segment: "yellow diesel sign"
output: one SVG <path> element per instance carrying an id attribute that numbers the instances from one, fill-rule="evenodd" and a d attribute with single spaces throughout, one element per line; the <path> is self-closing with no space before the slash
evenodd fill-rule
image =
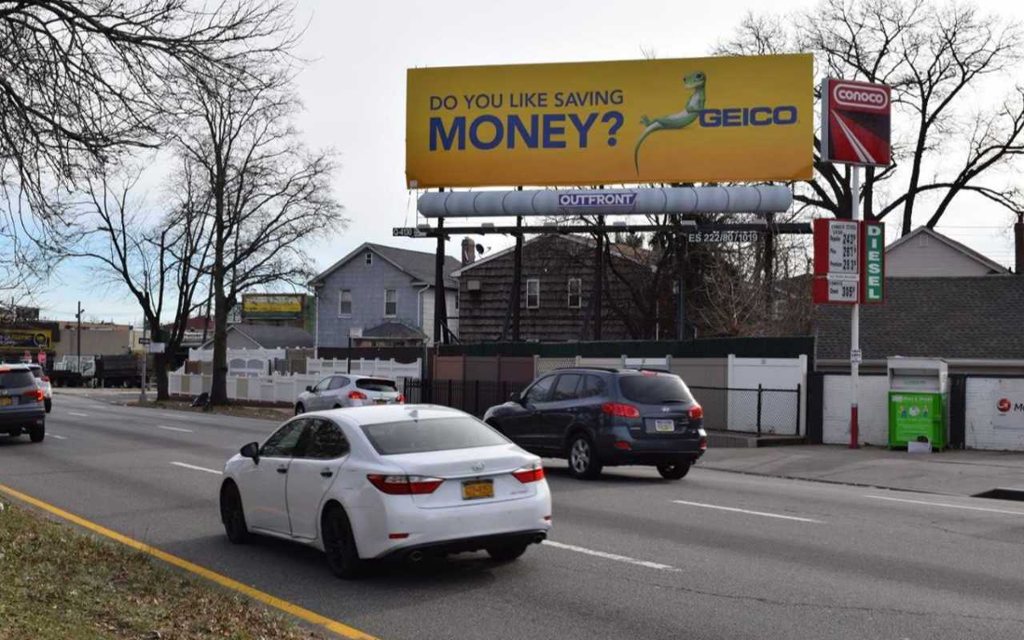
<path id="1" fill-rule="evenodd" d="M 813 130 L 813 62 L 810 54 L 768 56 L 411 69 L 407 78 L 406 174 L 409 188 L 537 185 L 599 185 L 635 183 L 801 180 L 812 178 Z"/>

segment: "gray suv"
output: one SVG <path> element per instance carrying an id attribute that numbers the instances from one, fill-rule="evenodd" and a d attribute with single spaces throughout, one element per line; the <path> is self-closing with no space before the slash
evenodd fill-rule
<path id="1" fill-rule="evenodd" d="M 43 441 L 45 434 L 45 394 L 38 386 L 31 370 L 27 365 L 18 364 L 0 365 L 0 434 L 5 433 L 11 436 L 20 436 L 25 430 L 29 434 L 31 441 L 37 443 Z"/>

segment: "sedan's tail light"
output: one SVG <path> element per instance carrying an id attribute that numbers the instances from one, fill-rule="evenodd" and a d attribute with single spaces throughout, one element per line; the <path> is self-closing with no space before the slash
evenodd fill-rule
<path id="1" fill-rule="evenodd" d="M 525 484 L 542 480 L 545 476 L 543 467 L 540 462 L 536 462 L 516 470 L 511 474 L 520 482 Z"/>
<path id="2" fill-rule="evenodd" d="M 348 395 L 348 399 L 359 400 L 363 400 L 367 399 L 367 395 L 360 391 L 351 391 Z"/>
<path id="3" fill-rule="evenodd" d="M 640 418 L 640 411 L 635 407 L 627 404 L 610 402 L 607 402 L 602 405 L 602 411 L 607 414 L 620 417 L 631 418 Z"/>
<path id="4" fill-rule="evenodd" d="M 695 404 L 689 411 L 689 416 L 690 420 L 703 419 L 704 415 L 703 409 L 701 405 Z"/>
<path id="5" fill-rule="evenodd" d="M 28 391 L 24 392 L 23 397 L 27 400 L 35 401 L 40 402 L 44 401 L 44 392 L 40 389 L 35 389 Z"/>
<path id="6" fill-rule="evenodd" d="M 443 479 L 439 478 L 421 476 L 389 475 L 370 474 L 366 477 L 377 489 L 386 494 L 393 495 L 416 495 L 431 494 L 443 483 Z"/>

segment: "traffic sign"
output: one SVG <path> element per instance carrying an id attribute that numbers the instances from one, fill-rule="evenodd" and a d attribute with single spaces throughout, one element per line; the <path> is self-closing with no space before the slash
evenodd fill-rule
<path id="1" fill-rule="evenodd" d="M 166 343 L 158 342 L 152 342 L 147 345 L 147 352 L 152 354 L 165 353 Z"/>
<path id="2" fill-rule="evenodd" d="M 139 340 L 139 344 L 143 345 L 147 345 L 151 343 L 151 339 L 147 337 L 141 337 Z"/>
<path id="3" fill-rule="evenodd" d="M 863 355 L 861 349 L 851 349 L 850 354 L 850 359 L 851 363 L 859 364 L 863 362 Z"/>

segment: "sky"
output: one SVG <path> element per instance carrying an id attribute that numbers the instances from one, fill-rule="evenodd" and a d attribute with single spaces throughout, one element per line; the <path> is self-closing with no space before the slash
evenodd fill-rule
<path id="1" fill-rule="evenodd" d="M 416 225 L 415 194 L 405 187 L 405 70 L 417 67 L 639 59 L 645 50 L 662 59 L 707 56 L 716 43 L 729 37 L 748 11 L 787 12 L 812 6 L 814 2 L 790 0 L 766 2 L 737 1 L 712 3 L 576 0 L 555 2 L 526 0 L 510 4 L 474 1 L 434 0 L 430 2 L 297 0 L 296 23 L 307 26 L 297 54 L 310 62 L 298 77 L 297 89 L 306 109 L 296 121 L 309 147 L 333 147 L 339 154 L 340 167 L 333 184 L 350 221 L 348 228 L 311 246 L 318 270 L 329 266 L 367 240 L 433 252 L 434 240 L 392 238 L 392 227 Z M 63 265 L 52 284 L 37 296 L 44 315 L 59 319 L 73 318 L 77 301 L 82 299 L 86 318 L 141 323 L 141 314 L 124 292 L 97 284 L 91 268 L 78 262 Z M 1012 261 L 1011 215 L 976 198 L 960 198 L 936 229 L 1008 266 Z M 979 8 L 1024 21 L 1024 2 L 977 1 Z M 492 252 L 511 242 L 497 235 L 476 238 Z M 447 253 L 458 257 L 460 237 L 453 237 Z M 926 222 L 929 207 L 918 207 L 917 225 Z M 897 231 L 889 225 L 890 240 Z"/>

